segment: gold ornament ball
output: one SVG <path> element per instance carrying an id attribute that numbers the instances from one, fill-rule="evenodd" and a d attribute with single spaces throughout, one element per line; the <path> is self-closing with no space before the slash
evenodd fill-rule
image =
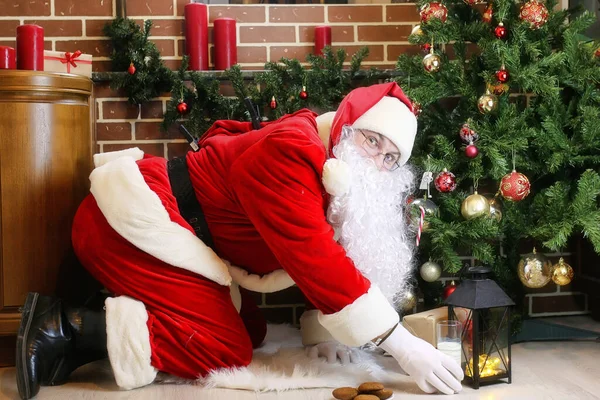
<path id="1" fill-rule="evenodd" d="M 441 59 L 437 54 L 431 53 L 429 54 L 428 54 L 424 57 L 422 62 L 424 67 L 427 72 L 438 72 L 441 66 Z"/>
<path id="2" fill-rule="evenodd" d="M 498 104 L 498 100 L 497 96 L 488 92 L 480 97 L 478 100 L 478 108 L 480 112 L 484 114 L 494 112 L 497 108 Z"/>
<path id="3" fill-rule="evenodd" d="M 421 266 L 420 271 L 420 275 L 424 281 L 429 282 L 433 282 L 440 278 L 441 274 L 441 266 L 436 263 L 432 261 L 428 261 Z"/>
<path id="4" fill-rule="evenodd" d="M 423 32 L 421 28 L 420 29 L 420 25 L 417 25 L 412 29 L 411 34 L 411 35 L 422 36 L 423 34 Z"/>
<path id="5" fill-rule="evenodd" d="M 488 201 L 490 206 L 490 217 L 494 218 L 499 223 L 502 219 L 502 206 L 498 198 L 494 197 Z"/>
<path id="6" fill-rule="evenodd" d="M 461 213 L 463 217 L 467 220 L 490 214 L 490 205 L 487 199 L 483 196 L 479 194 L 475 191 L 472 195 L 468 196 L 463 202 L 461 206 Z"/>
<path id="7" fill-rule="evenodd" d="M 402 304 L 402 308 L 404 312 L 409 312 L 413 310 L 417 303 L 417 297 L 413 289 L 406 294 L 406 295 Z"/>
<path id="8" fill-rule="evenodd" d="M 518 268 L 518 276 L 524 286 L 531 288 L 542 288 L 552 280 L 553 271 L 552 264 L 544 255 L 536 252 L 535 247 L 532 253 L 526 255 L 519 261 Z"/>
<path id="9" fill-rule="evenodd" d="M 558 263 L 553 267 L 552 278 L 553 282 L 560 286 L 568 285 L 572 280 L 574 276 L 574 272 L 571 266 L 565 262 L 561 256 Z"/>

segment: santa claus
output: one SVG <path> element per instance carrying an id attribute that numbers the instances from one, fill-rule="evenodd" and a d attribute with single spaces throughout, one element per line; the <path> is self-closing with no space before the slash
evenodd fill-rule
<path id="1" fill-rule="evenodd" d="M 153 383 L 158 370 L 192 380 L 216 369 L 246 366 L 251 362 L 253 348 L 262 344 L 267 326 L 247 291 L 274 292 L 297 284 L 311 307 L 301 318 L 302 336 L 310 354 L 348 362 L 348 349 L 372 342 L 389 352 L 424 391 L 450 394 L 460 391 L 463 373 L 459 365 L 427 343 L 409 334 L 400 324 L 395 306 L 406 291 L 412 256 L 402 212 L 413 178 L 408 162 L 418 126 L 410 102 L 395 82 L 354 89 L 342 102 L 337 111 L 319 116 L 305 109 L 253 130 L 248 122 L 219 121 L 201 138 L 199 151 L 173 161 L 144 155 L 138 148 L 95 155 L 89 196 L 83 201 L 75 217 L 72 232 L 74 249 L 83 266 L 113 295 L 105 300 L 103 311 L 69 308 L 59 300 L 30 292 L 24 306 L 17 344 L 17 379 L 19 392 L 23 400 L 37 395 L 40 386 L 64 383 L 73 370 L 83 364 L 108 355 L 119 388 L 132 389 Z"/>

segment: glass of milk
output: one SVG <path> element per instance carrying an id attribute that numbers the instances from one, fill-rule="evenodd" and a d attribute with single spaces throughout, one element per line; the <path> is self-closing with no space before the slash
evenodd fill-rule
<path id="1" fill-rule="evenodd" d="M 455 360 L 460 367 L 461 365 L 461 331 L 462 325 L 459 321 L 453 320 L 444 320 L 437 322 L 437 349 Z"/>

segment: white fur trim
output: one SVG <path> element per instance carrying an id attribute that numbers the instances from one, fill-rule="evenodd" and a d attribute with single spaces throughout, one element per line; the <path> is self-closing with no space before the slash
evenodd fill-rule
<path id="1" fill-rule="evenodd" d="M 127 390 L 138 388 L 153 383 L 158 371 L 151 364 L 151 355 L 150 336 L 147 324 L 148 314 L 143 303 L 126 296 L 121 296 L 116 298 L 107 298 L 105 302 L 107 338 L 107 346 L 109 358 L 117 384 L 121 388 Z"/>
<path id="2" fill-rule="evenodd" d="M 254 274 L 249 274 L 246 270 L 229 264 L 229 272 L 234 281 L 242 287 L 251 291 L 263 293 L 271 293 L 286 289 L 294 285 L 295 283 L 291 278 L 287 272 L 282 269 L 276 270 L 268 274 L 261 276 Z"/>
<path id="3" fill-rule="evenodd" d="M 348 192 L 351 181 L 351 171 L 349 166 L 346 162 L 334 158 L 330 158 L 325 163 L 323 167 L 322 182 L 328 194 L 335 196 L 341 196 Z"/>
<path id="4" fill-rule="evenodd" d="M 93 154 L 94 167 L 99 167 L 113 160 L 123 157 L 128 156 L 134 158 L 134 160 L 139 160 L 143 158 L 144 154 L 142 150 L 137 147 L 123 150 L 103 153 Z"/>
<path id="5" fill-rule="evenodd" d="M 329 144 L 329 140 L 331 131 L 331 127 L 335 116 L 336 111 L 332 111 L 320 115 L 316 117 L 317 127 L 319 136 L 325 147 L 328 148 Z"/>
<path id="6" fill-rule="evenodd" d="M 361 296 L 338 312 L 326 315 L 320 312 L 318 318 L 319 322 L 331 333 L 333 337 L 341 343 L 351 347 L 356 347 L 361 346 L 382 334 L 399 322 L 399 315 L 394 309 L 382 293 L 379 288 L 372 285 L 368 292 Z"/>
<path id="7" fill-rule="evenodd" d="M 302 341 L 303 345 L 307 346 L 334 340 L 333 336 L 319 323 L 318 318 L 319 310 L 309 310 L 304 312 L 300 318 Z"/>
<path id="8" fill-rule="evenodd" d="M 401 153 L 399 164 L 404 165 L 410 157 L 417 131 L 417 121 L 416 117 L 405 104 L 395 97 L 388 96 L 384 96 L 381 100 L 356 120 L 352 126 L 355 128 L 368 130 L 379 133 L 387 138 L 396 145 Z"/>
<path id="9" fill-rule="evenodd" d="M 91 191 L 101 211 L 112 228 L 127 240 L 138 248 L 170 265 L 192 271 L 225 286 L 231 285 L 231 277 L 224 262 L 207 246 L 190 231 L 172 221 L 158 196 L 146 183 L 134 159 L 126 156 L 114 160 L 94 170 L 90 175 Z"/>

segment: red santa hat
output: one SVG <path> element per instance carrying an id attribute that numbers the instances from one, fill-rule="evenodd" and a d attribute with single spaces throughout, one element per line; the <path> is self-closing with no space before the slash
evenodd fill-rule
<path id="1" fill-rule="evenodd" d="M 364 129 L 376 132 L 388 138 L 393 144 L 397 146 L 401 154 L 399 164 L 404 165 L 410 157 L 412 150 L 417 130 L 417 122 L 411 102 L 395 81 L 390 83 L 380 84 L 358 88 L 350 92 L 343 100 L 335 113 L 330 127 L 328 150 L 330 158 L 324 165 L 323 174 L 323 183 L 328 193 L 338 196 L 346 193 L 349 187 L 351 176 L 350 167 L 344 162 L 334 158 L 333 149 L 338 143 L 341 137 L 343 126 L 347 125 L 359 129 Z"/>

